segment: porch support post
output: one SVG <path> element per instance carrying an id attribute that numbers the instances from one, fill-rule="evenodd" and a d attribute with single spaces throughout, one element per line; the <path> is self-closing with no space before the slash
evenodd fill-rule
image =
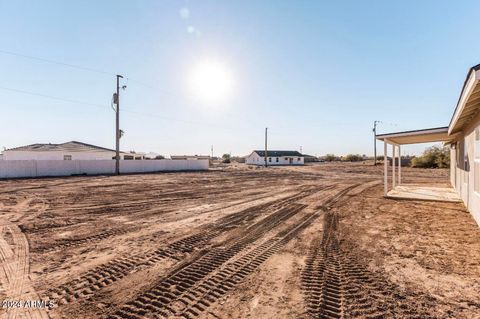
<path id="1" fill-rule="evenodd" d="M 395 170 L 396 152 L 396 145 L 394 144 L 392 144 L 392 189 L 394 189 L 396 185 L 396 174 Z"/>
<path id="2" fill-rule="evenodd" d="M 401 147 L 399 144 L 398 149 L 398 156 L 399 160 L 398 165 L 398 185 L 402 184 L 401 183 Z"/>
<path id="3" fill-rule="evenodd" d="M 387 196 L 388 190 L 388 170 L 387 153 L 388 153 L 387 150 L 388 143 L 386 139 L 384 139 L 384 196 Z"/>

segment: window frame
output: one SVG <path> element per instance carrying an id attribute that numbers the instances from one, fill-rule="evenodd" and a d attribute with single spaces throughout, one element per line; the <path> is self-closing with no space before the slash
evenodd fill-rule
<path id="1" fill-rule="evenodd" d="M 64 155 L 66 154 L 63 155 L 63 160 L 66 161 L 70 160 L 71 162 L 72 158 L 72 155 L 68 154 Z"/>

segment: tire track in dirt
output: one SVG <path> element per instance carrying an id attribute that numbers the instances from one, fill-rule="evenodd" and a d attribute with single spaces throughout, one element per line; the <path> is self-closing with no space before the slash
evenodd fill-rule
<path id="1" fill-rule="evenodd" d="M 113 229 L 105 231 L 99 234 L 89 236 L 81 238 L 73 239 L 66 239 L 59 241 L 51 242 L 46 246 L 39 246 L 32 249 L 32 252 L 39 253 L 43 253 L 66 249 L 93 243 L 99 241 L 106 239 L 110 237 L 122 235 L 139 229 L 138 227 L 131 227 L 129 228 L 117 229 Z"/>
<path id="2" fill-rule="evenodd" d="M 291 217 L 302 210 L 306 205 L 295 204 L 291 207 L 283 209 L 274 214 L 270 215 L 267 222 L 262 225 L 257 225 L 238 240 L 234 241 L 225 247 L 218 247 L 211 249 L 203 255 L 191 261 L 162 280 L 151 289 L 142 294 L 133 301 L 128 303 L 109 318 L 140 318 L 150 312 L 162 315 L 167 317 L 178 313 L 178 304 L 174 306 L 174 303 L 183 302 L 188 304 L 197 299 L 197 295 L 192 287 L 203 284 L 207 290 L 216 284 L 220 283 L 217 279 L 224 273 L 218 272 L 226 262 L 241 254 L 249 245 L 262 238 L 266 232 L 271 230 Z M 228 265 L 245 265 L 245 262 L 252 261 L 263 254 L 267 250 L 275 244 L 271 241 L 267 241 L 237 260 Z M 226 291 L 220 288 L 215 290 L 209 295 L 213 297 L 219 296 Z M 211 280 L 205 281 L 206 278 Z"/>
<path id="3" fill-rule="evenodd" d="M 228 291 L 232 289 L 257 268 L 269 257 L 275 253 L 310 224 L 321 212 L 317 212 L 305 214 L 298 220 L 266 241 L 262 241 L 266 234 L 304 209 L 307 205 L 297 203 L 291 208 L 285 210 L 282 217 L 278 212 L 270 215 L 264 219 L 264 223 L 259 227 L 255 225 L 247 229 L 243 237 L 219 248 L 210 249 L 208 253 L 191 261 L 186 265 L 174 271 L 168 276 L 153 287 L 139 296 L 133 301 L 128 303 L 113 314 L 108 319 L 132 319 L 149 318 L 156 315 L 167 318 L 174 316 L 184 318 L 195 318 Z M 326 202 L 332 203 L 341 199 L 354 185 L 343 190 L 327 198 Z"/>
<path id="4" fill-rule="evenodd" d="M 266 223 L 271 223 L 271 219 L 278 215 L 282 207 L 286 207 L 295 201 L 310 195 L 317 190 L 309 187 L 305 190 L 283 199 L 273 202 L 263 203 L 226 216 L 215 222 L 199 233 L 186 237 L 176 241 L 164 248 L 161 248 L 147 254 L 130 255 L 116 258 L 102 265 L 96 267 L 72 281 L 64 284 L 48 292 L 47 292 L 49 300 L 56 300 L 61 304 L 66 304 L 82 298 L 89 298 L 98 291 L 108 286 L 130 274 L 136 268 L 143 266 L 151 267 L 165 258 L 169 258 L 180 260 L 179 254 L 189 253 L 206 247 L 212 239 L 223 233 L 242 226 L 271 210 L 273 213 L 252 226 L 248 227 L 246 231 L 250 231 Z M 334 186 L 330 186 L 325 189 L 331 189 Z"/>
<path id="5" fill-rule="evenodd" d="M 308 312 L 312 318 L 382 318 L 391 316 L 385 304 L 393 304 L 389 292 L 391 286 L 369 271 L 348 254 L 341 250 L 335 233 L 338 223 L 338 215 L 328 212 L 325 216 L 324 226 L 325 230 L 322 242 L 314 246 L 307 260 L 306 266 L 302 275 L 302 279 Z"/>
<path id="6" fill-rule="evenodd" d="M 197 317 L 211 305 L 217 301 L 228 292 L 232 290 L 246 277 L 255 271 L 264 262 L 274 254 L 280 251 L 290 240 L 294 238 L 312 223 L 314 219 L 318 218 L 318 213 L 311 213 L 304 216 L 301 220 L 277 235 L 277 236 L 260 245 L 249 253 L 235 261 L 228 263 L 223 267 L 213 276 L 194 288 L 178 300 L 177 304 L 181 304 L 179 309 L 174 309 L 180 317 L 189 318 L 193 318 Z M 192 296 L 196 297 L 192 301 Z"/>
<path id="7" fill-rule="evenodd" d="M 24 234 L 13 224 L 4 220 L 0 226 L 0 234 L 2 235 L 0 239 L 0 263 L 2 268 L 0 277 L 2 290 L 7 300 L 21 301 L 32 300 L 39 300 L 38 296 L 35 292 L 29 278 L 29 251 L 28 242 Z M 48 318 L 47 310 L 40 308 L 20 308 L 14 307 L 5 310 L 2 314 L 2 318 L 9 319 L 21 318 L 42 319 Z"/>
<path id="8" fill-rule="evenodd" d="M 341 249 L 337 236 L 337 230 L 339 222 L 339 215 L 334 212 L 327 210 L 324 219 L 324 230 L 322 240 L 317 239 L 308 256 L 305 267 L 302 273 L 302 282 L 308 315 L 312 318 L 357 318 L 416 317 L 420 318 L 424 315 L 398 307 L 396 299 L 405 299 L 402 295 L 395 291 L 396 287 L 385 280 L 380 276 L 370 271 L 354 257 L 354 252 L 346 252 Z M 363 190 L 351 193 L 355 195 L 377 184 L 371 182 L 371 186 L 359 187 Z"/>

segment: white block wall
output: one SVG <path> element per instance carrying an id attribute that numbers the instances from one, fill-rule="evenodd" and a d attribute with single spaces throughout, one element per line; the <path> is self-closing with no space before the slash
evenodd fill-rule
<path id="1" fill-rule="evenodd" d="M 49 160 L 34 161 L 32 160 L 12 160 L 10 161 L 0 161 L 0 178 L 40 177 L 45 176 L 67 176 L 85 174 L 85 175 L 114 174 L 115 170 L 115 161 L 111 160 L 73 160 L 69 161 Z M 209 164 L 209 160 L 166 160 L 134 160 L 120 161 L 120 173 L 140 173 L 168 171 L 208 170 Z"/>

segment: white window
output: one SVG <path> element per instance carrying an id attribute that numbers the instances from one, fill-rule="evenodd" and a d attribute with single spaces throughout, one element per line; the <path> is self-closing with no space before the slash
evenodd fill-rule
<path id="1" fill-rule="evenodd" d="M 64 155 L 63 158 L 65 160 L 72 160 L 72 155 Z"/>

